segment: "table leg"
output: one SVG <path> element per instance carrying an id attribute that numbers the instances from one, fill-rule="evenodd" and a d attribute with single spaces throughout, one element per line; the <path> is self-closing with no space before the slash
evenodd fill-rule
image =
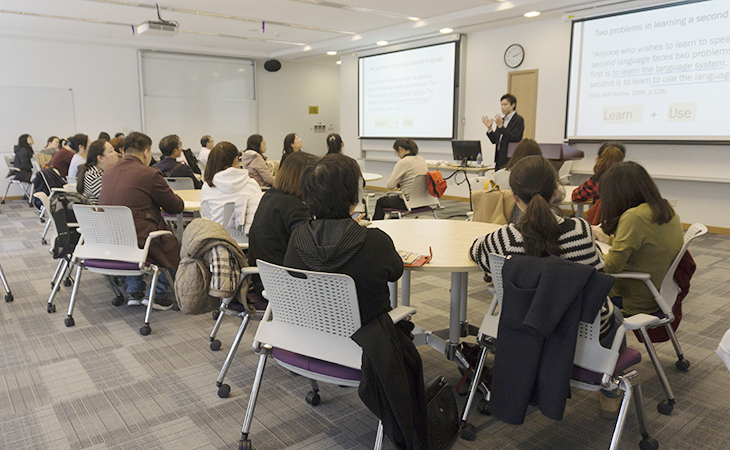
<path id="1" fill-rule="evenodd" d="M 177 236 L 179 245 L 181 245 L 182 241 L 183 229 L 183 214 L 182 212 L 178 214 L 177 215 Z"/>
<path id="2" fill-rule="evenodd" d="M 408 270 L 404 270 L 402 277 L 402 287 L 401 304 L 405 306 L 410 306 L 411 277 L 411 272 Z"/>
<path id="3" fill-rule="evenodd" d="M 580 218 L 584 217 L 584 207 L 585 203 L 578 203 L 577 206 L 576 216 Z"/>
<path id="4" fill-rule="evenodd" d="M 461 335 L 460 317 L 461 311 L 461 297 L 462 289 L 463 273 L 455 272 L 451 274 L 450 305 L 449 326 L 448 349 L 447 357 L 452 358 L 456 349 L 457 349 L 460 341 Z"/>
<path id="5" fill-rule="evenodd" d="M 398 305 L 398 289 L 397 282 L 388 282 L 388 286 L 390 295 L 390 303 L 391 307 L 395 309 Z"/>

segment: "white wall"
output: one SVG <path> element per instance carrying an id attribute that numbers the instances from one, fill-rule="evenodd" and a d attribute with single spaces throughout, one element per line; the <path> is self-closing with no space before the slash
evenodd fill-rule
<path id="1" fill-rule="evenodd" d="M 543 143 L 559 143 L 563 141 L 566 103 L 571 23 L 556 19 L 524 25 L 473 33 L 467 35 L 466 52 L 466 70 L 463 139 L 481 140 L 485 161 L 493 161 L 494 145 L 489 142 L 480 119 L 485 114 L 492 116 L 499 112 L 499 99 L 507 90 L 509 68 L 503 63 L 503 53 L 508 45 L 519 42 L 525 49 L 525 62 L 516 70 L 539 69 L 536 127 L 536 141 Z M 700 221 L 710 226 L 730 228 L 730 149 L 726 146 L 680 146 L 628 145 L 628 158 L 643 164 L 651 174 L 657 176 L 657 183 L 664 196 L 676 203 L 676 208 L 684 223 Z M 357 139 L 357 56 L 342 57 L 341 84 L 343 138 L 349 141 Z M 451 159 L 450 143 L 446 141 L 418 141 L 425 159 Z M 361 160 L 364 171 L 383 173 L 384 179 L 370 184 L 383 187 L 395 161 L 393 156 L 393 162 Z M 575 164 L 574 171 L 589 173 L 595 160 L 596 145 L 581 145 L 587 156 Z M 345 148 L 349 155 L 356 158 L 361 157 L 360 148 L 388 148 L 391 142 L 363 141 L 358 148 Z M 446 195 L 468 196 L 466 185 L 457 186 L 451 180 Z M 687 175 L 693 180 L 683 181 L 663 179 Z M 574 183 L 583 181 L 587 175 L 579 174 L 574 176 Z M 702 181 L 695 181 L 702 177 L 715 178 Z M 726 178 L 726 182 L 718 182 L 717 178 Z M 521 108 L 518 98 L 517 112 Z M 483 178 L 476 184 L 483 184 Z"/>
<path id="2" fill-rule="evenodd" d="M 103 130 L 112 135 L 119 131 L 141 130 L 137 49 L 132 47 L 1 36 L 0 42 L 0 86 L 57 87 L 73 89 L 76 130 L 58 130 L 53 133 L 64 138 L 76 132 L 82 132 L 94 138 Z M 339 131 L 340 107 L 339 84 L 339 70 L 337 66 L 325 66 L 283 61 L 281 70 L 276 73 L 264 72 L 262 60 L 257 60 L 259 131 L 266 139 L 271 159 L 279 159 L 284 136 L 290 132 L 296 132 L 303 138 L 304 150 L 321 154 L 326 151 L 324 143 L 326 134 Z M 38 151 L 44 147 L 47 136 L 34 134 L 33 130 L 3 130 L 6 135 L 14 136 L 12 140 L 0 142 L 0 155 L 11 155 L 19 134 L 31 133 L 35 140 L 34 150 Z M 319 122 L 327 124 L 327 133 L 313 133 L 313 125 Z M 22 194 L 18 186 L 12 186 L 8 196 L 16 196 Z M 309 105 L 319 107 L 319 115 L 308 115 Z M 185 144 L 197 152 L 198 142 L 189 142 Z M 6 173 L 5 162 L 1 161 L 0 170 Z M 156 143 L 163 136 L 151 136 Z M 235 145 L 245 148 L 245 141 Z M 4 180 L 0 187 L 4 193 L 5 185 Z M 0 105 L 4 109 L 13 105 Z"/>

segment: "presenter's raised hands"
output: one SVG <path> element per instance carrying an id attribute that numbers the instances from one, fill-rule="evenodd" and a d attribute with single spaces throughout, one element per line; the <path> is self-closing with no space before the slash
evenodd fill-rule
<path id="1" fill-rule="evenodd" d="M 493 124 L 493 120 L 491 119 L 487 116 L 482 116 L 482 121 L 484 124 L 488 129 L 488 131 L 492 131 Z"/>
<path id="2" fill-rule="evenodd" d="M 497 128 L 501 128 L 503 125 L 503 119 L 501 115 L 497 114 L 498 115 L 495 115 L 494 121 L 496 124 Z"/>

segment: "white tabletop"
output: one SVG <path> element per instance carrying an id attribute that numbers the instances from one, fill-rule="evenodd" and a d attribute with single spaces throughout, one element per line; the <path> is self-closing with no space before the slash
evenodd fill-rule
<path id="1" fill-rule="evenodd" d="M 362 172 L 362 176 L 363 178 L 366 182 L 370 181 L 374 181 L 384 178 L 381 174 L 365 172 Z"/>
<path id="2" fill-rule="evenodd" d="M 193 212 L 200 211 L 200 202 L 201 190 L 192 189 L 194 190 L 177 190 L 173 192 L 181 197 L 185 203 L 184 212 Z"/>
<path id="3" fill-rule="evenodd" d="M 370 226 L 381 229 L 391 237 L 397 249 L 412 252 L 428 255 L 430 246 L 433 253 L 433 258 L 431 262 L 423 266 L 409 269 L 420 271 L 455 272 L 468 272 L 482 270 L 468 257 L 468 252 L 474 240 L 500 228 L 501 225 L 479 222 L 472 222 L 442 219 L 438 220 L 431 219 L 399 220 L 383 220 L 373 221 Z"/>

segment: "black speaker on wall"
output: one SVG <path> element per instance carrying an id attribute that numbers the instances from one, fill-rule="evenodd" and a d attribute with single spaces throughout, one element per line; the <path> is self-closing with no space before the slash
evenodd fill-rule
<path id="1" fill-rule="evenodd" d="M 269 71 L 270 72 L 276 72 L 281 69 L 281 65 L 280 61 L 273 59 L 265 62 L 264 65 L 265 70 Z"/>

